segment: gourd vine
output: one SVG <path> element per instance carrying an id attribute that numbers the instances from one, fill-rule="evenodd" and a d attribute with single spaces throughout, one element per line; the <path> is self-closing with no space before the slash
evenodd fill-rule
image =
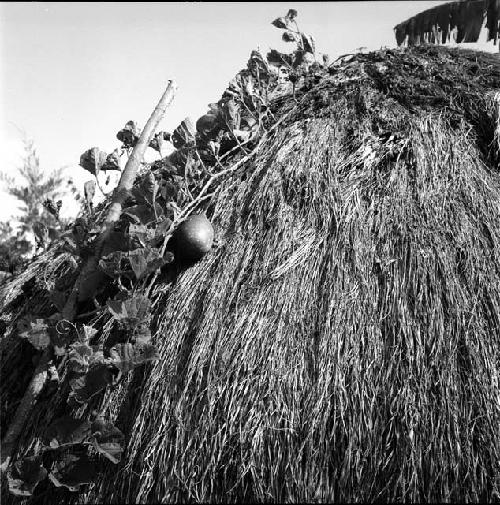
<path id="1" fill-rule="evenodd" d="M 51 243 L 42 225 L 35 228 L 37 243 L 44 251 L 53 248 L 71 258 L 67 272 L 57 279 L 51 293 L 53 314 L 28 314 L 17 321 L 17 336 L 31 345 L 39 356 L 32 380 L 2 441 L 2 470 L 6 476 L 10 494 L 30 497 L 39 483 L 48 479 L 54 486 L 77 492 L 97 478 L 106 463 L 119 464 L 126 444 L 125 436 L 105 414 L 110 391 L 135 369 L 159 359 L 158 349 L 152 340 L 152 311 L 150 293 L 160 274 L 184 261 L 170 245 L 180 225 L 209 203 L 218 185 L 227 177 L 241 169 L 261 148 L 268 137 L 285 119 L 275 120 L 271 105 L 275 98 L 309 89 L 328 69 L 328 59 L 317 62 L 314 38 L 298 30 L 296 10 L 291 10 L 271 23 L 284 31 L 283 40 L 297 45 L 290 54 L 271 50 L 265 57 L 258 51 L 252 51 L 246 67 L 232 79 L 218 102 L 209 104 L 207 112 L 194 123 L 188 117 L 172 132 L 154 131 L 175 91 L 173 83 L 165 90 L 163 107 L 157 108 L 143 131 L 131 120 L 116 135 L 121 145 L 109 154 L 95 146 L 81 154 L 80 165 L 94 177 L 84 185 L 84 204 L 79 216 L 57 241 Z M 65 399 L 64 412 L 40 433 L 32 451 L 13 461 L 23 427 L 37 403 L 57 393 Z M 114 172 L 120 172 L 124 156 L 128 160 L 118 185 L 104 203 L 94 206 L 96 189 L 103 190 L 99 177 Z M 150 165 L 142 162 L 146 146 L 158 152 L 160 159 Z M 97 319 L 113 325 L 111 335 L 105 339 L 95 323 Z M 57 218 L 61 204 L 47 201 L 45 207 Z M 167 146 L 173 152 L 163 157 Z"/>

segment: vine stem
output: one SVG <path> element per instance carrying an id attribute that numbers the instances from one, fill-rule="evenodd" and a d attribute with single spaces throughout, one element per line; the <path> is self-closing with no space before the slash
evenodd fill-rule
<path id="1" fill-rule="evenodd" d="M 76 304 L 80 288 L 83 282 L 96 271 L 103 249 L 113 230 L 115 223 L 120 219 L 123 205 L 130 193 L 146 149 L 158 125 L 175 95 L 177 88 L 175 81 L 170 80 L 165 91 L 145 126 L 122 173 L 119 183 L 114 192 L 103 223 L 103 228 L 97 239 L 94 253 L 84 265 L 74 285 L 71 293 L 62 311 L 62 318 L 72 322 L 76 314 Z M 0 471 L 4 472 L 9 465 L 13 451 L 16 447 L 19 437 L 44 386 L 48 376 L 48 366 L 51 355 L 50 348 L 47 348 L 42 355 L 39 363 L 25 392 L 7 432 L 1 443 L 1 460 Z"/>
<path id="2" fill-rule="evenodd" d="M 270 134 L 286 120 L 287 120 L 298 105 L 298 104 L 267 130 L 263 134 L 259 141 L 252 151 L 251 151 L 233 165 L 222 171 L 212 175 L 195 199 L 179 214 L 172 224 L 169 231 L 165 234 L 160 254 L 161 258 L 164 255 L 169 241 L 178 225 L 188 217 L 200 203 L 213 195 L 213 194 L 206 195 L 209 189 L 215 181 L 234 172 L 253 157 L 262 147 Z M 159 274 L 157 269 L 145 290 L 145 296 L 148 296 Z M 243 145 L 253 139 L 248 139 Z M 301 98 L 303 102 L 305 97 Z"/>

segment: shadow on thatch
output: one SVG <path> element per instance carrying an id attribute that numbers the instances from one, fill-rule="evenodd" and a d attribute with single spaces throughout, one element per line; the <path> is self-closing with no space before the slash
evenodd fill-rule
<path id="1" fill-rule="evenodd" d="M 141 371 L 112 393 L 118 424 L 131 438 L 120 469 L 111 465 L 101 480 L 79 499 L 81 503 L 219 501 L 481 501 L 500 499 L 500 389 L 498 371 L 500 360 L 500 184 L 498 146 L 495 142 L 496 109 L 487 92 L 500 87 L 499 56 L 450 49 L 422 47 L 358 55 L 336 68 L 296 103 L 291 99 L 282 102 L 276 116 L 292 111 L 289 119 L 245 171 L 220 187 L 208 211 L 220 238 L 220 247 L 171 283 L 158 285 L 154 291 L 155 337 L 162 359 Z M 20 311 L 10 306 L 23 284 L 42 270 L 41 261 L 4 289 L 5 314 Z M 4 385 L 19 379 L 19 373 L 5 362 L 20 351 L 6 334 L 2 349 Z M 53 416 L 59 398 L 38 410 L 40 423 Z M 55 492 L 46 494 L 44 503 L 64 502 L 69 496 Z M 23 440 L 26 448 L 38 427 L 35 419 Z M 3 389 L 3 405 L 14 397 Z"/>

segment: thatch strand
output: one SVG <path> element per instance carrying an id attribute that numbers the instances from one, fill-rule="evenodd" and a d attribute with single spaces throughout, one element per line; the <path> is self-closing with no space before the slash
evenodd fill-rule
<path id="1" fill-rule="evenodd" d="M 399 24 L 394 28 L 397 44 L 417 45 L 423 43 L 445 43 L 449 41 L 453 32 L 455 42 L 462 43 L 477 42 L 485 19 L 488 31 L 487 40 L 497 44 L 500 27 L 500 0 L 461 0 L 443 4 L 424 11 Z"/>
<path id="2" fill-rule="evenodd" d="M 491 501 L 500 499 L 500 388 L 498 370 L 500 355 L 500 182 L 497 152 L 491 148 L 497 118 L 486 94 L 500 83 L 500 64 L 489 55 L 441 48 L 417 48 L 357 56 L 322 80 L 298 105 L 291 100 L 272 113 L 288 119 L 271 134 L 257 154 L 217 188 L 207 212 L 220 236 L 218 249 L 168 283 L 157 282 L 151 292 L 154 313 L 153 336 L 162 359 L 134 373 L 122 386 L 109 392 L 109 415 L 129 439 L 119 471 L 112 465 L 88 492 L 73 499 L 81 503 L 257 502 L 410 501 Z M 37 424 L 46 425 L 65 398 L 60 394 L 40 410 L 22 441 L 21 453 L 37 443 Z M 40 501 L 50 504 L 68 502 L 68 493 L 54 490 Z M 94 321 L 105 339 L 114 329 L 108 317 Z"/>

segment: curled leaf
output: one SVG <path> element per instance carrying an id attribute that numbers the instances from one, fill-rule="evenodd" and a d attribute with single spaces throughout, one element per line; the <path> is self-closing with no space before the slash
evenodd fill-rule
<path id="1" fill-rule="evenodd" d="M 139 138 L 140 134 L 140 130 L 137 125 L 135 121 L 128 121 L 124 127 L 124 128 L 120 130 L 117 134 L 117 138 L 123 143 L 125 147 L 133 147 L 137 142 Z"/>
<path id="2" fill-rule="evenodd" d="M 271 24 L 272 24 L 276 27 L 282 29 L 288 29 L 290 25 L 290 19 L 286 17 L 279 17 L 274 20 L 273 20 Z"/>
<path id="3" fill-rule="evenodd" d="M 106 163 L 107 154 L 103 151 L 102 151 L 97 147 L 93 147 L 82 154 L 80 158 L 80 166 L 89 172 L 93 175 L 97 177 L 102 167 Z"/>

